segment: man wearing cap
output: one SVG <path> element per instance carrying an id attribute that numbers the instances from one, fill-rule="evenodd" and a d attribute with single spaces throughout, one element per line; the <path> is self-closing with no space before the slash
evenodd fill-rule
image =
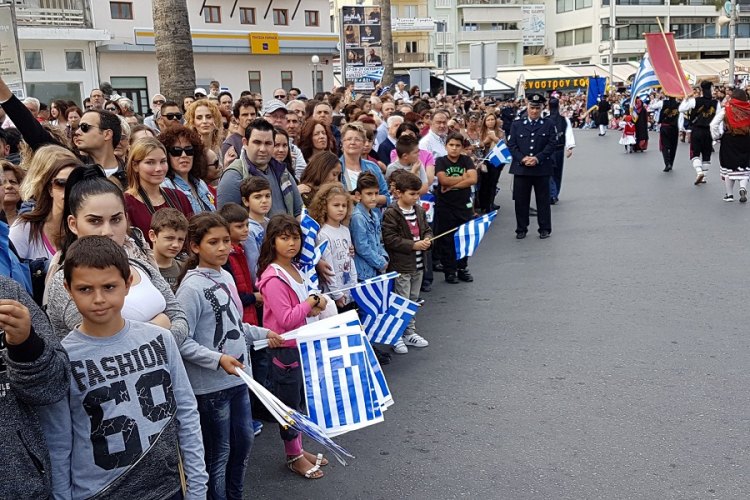
<path id="1" fill-rule="evenodd" d="M 159 128 L 156 122 L 156 115 L 166 101 L 166 97 L 161 94 L 155 94 L 151 100 L 151 108 L 152 114 L 144 119 L 144 124 L 150 128 L 158 133 Z"/>
<path id="2" fill-rule="evenodd" d="M 196 88 L 194 91 L 194 97 L 196 100 L 206 98 L 208 94 L 205 88 Z"/>
<path id="3" fill-rule="evenodd" d="M 397 82 L 397 89 L 394 93 L 394 100 L 400 100 L 405 103 L 411 103 L 411 99 L 408 92 L 405 87 L 405 83 L 402 81 Z"/>
<path id="4" fill-rule="evenodd" d="M 512 155 L 510 173 L 514 175 L 513 192 L 517 224 L 516 239 L 525 239 L 528 230 L 530 202 L 532 187 L 535 193 L 538 215 L 539 233 L 541 240 L 550 237 L 551 229 L 550 178 L 553 173 L 554 163 L 553 155 L 556 143 L 556 129 L 551 120 L 542 118 L 541 114 L 545 101 L 543 95 L 533 94 L 528 97 L 527 116 L 512 123 L 508 146 Z"/>
<path id="5" fill-rule="evenodd" d="M 689 111 L 689 119 L 691 134 L 690 141 L 691 163 L 696 172 L 695 186 L 706 182 L 705 176 L 710 166 L 713 149 L 710 128 L 710 124 L 720 106 L 719 102 L 712 97 L 712 82 L 703 80 L 700 85 L 702 97 L 691 97 L 683 100 L 678 109 L 681 114 Z"/>
<path id="6" fill-rule="evenodd" d="M 264 110 L 263 117 L 275 127 L 287 131 L 288 118 L 287 117 L 288 111 L 285 104 L 281 100 L 273 99 L 266 103 Z M 303 155 L 300 149 L 292 143 L 290 137 L 289 147 L 293 162 L 291 166 L 295 171 L 295 175 L 299 178 L 307 165 Z"/>

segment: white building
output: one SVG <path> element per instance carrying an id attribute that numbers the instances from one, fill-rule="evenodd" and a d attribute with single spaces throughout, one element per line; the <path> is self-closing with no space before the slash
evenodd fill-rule
<path id="1" fill-rule="evenodd" d="M 717 30 L 717 22 L 720 12 L 716 9 L 714 0 L 617 0 L 615 6 L 615 25 L 617 29 L 613 53 L 614 62 L 637 61 L 645 51 L 643 33 L 660 32 L 655 18 L 659 18 L 665 30 L 674 32 L 676 46 L 680 59 L 706 59 L 727 58 L 729 53 L 728 29 L 726 24 Z M 550 0 L 546 2 L 547 8 L 547 30 L 546 47 L 554 52 L 554 62 L 567 64 L 592 63 L 608 64 L 610 47 L 610 9 L 609 0 Z M 750 13 L 740 1 L 736 44 L 737 58 L 750 57 Z"/>
<path id="2" fill-rule="evenodd" d="M 92 28 L 93 24 L 87 0 L 15 0 L 15 8 L 22 73 L 26 95 L 32 95 L 47 103 L 54 98 L 70 100 L 80 103 L 99 83 L 96 53 L 96 43 L 110 39 L 106 30 Z"/>
<path id="3" fill-rule="evenodd" d="M 320 62 L 317 66 L 317 91 L 328 90 L 332 84 L 332 60 L 337 51 L 338 36 L 331 31 L 328 15 L 329 7 L 325 0 L 276 0 L 264 3 L 251 0 L 187 0 L 193 43 L 197 87 L 207 87 L 210 81 L 217 80 L 237 97 L 242 90 L 260 92 L 268 98 L 276 87 L 298 87 L 311 98 L 313 93 L 313 75 L 315 68 L 311 62 L 311 55 L 319 55 Z M 98 44 L 98 51 L 100 80 L 110 81 L 115 90 L 134 99 L 141 109 L 148 107 L 149 97 L 160 90 L 154 46 L 152 2 L 147 0 L 115 1 L 96 0 L 91 3 L 94 26 L 105 29 L 111 34 L 111 39 Z M 268 47 L 261 47 L 261 37 Z"/>
<path id="4" fill-rule="evenodd" d="M 483 42 L 497 42 L 497 61 L 499 66 L 523 64 L 523 42 L 521 28 L 523 17 L 521 1 L 505 0 L 430 0 L 429 15 L 438 27 L 433 35 L 432 49 L 436 55 L 437 65 L 440 69 L 446 64 L 449 69 L 469 69 L 469 53 L 471 43 Z"/>

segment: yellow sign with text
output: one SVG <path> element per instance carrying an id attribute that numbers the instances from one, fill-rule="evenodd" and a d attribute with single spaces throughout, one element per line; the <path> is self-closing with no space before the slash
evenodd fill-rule
<path id="1" fill-rule="evenodd" d="M 279 44 L 279 38 L 278 33 L 260 33 L 256 32 L 249 34 L 251 53 L 258 55 L 277 55 L 280 53 Z"/>

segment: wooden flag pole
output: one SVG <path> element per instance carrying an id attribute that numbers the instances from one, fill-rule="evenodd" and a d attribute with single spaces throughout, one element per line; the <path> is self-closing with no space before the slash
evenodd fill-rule
<path id="1" fill-rule="evenodd" d="M 659 17 L 656 17 L 657 23 L 659 28 L 666 47 L 669 52 L 670 57 L 675 73 L 680 79 L 681 87 L 684 93 L 684 97 L 686 100 L 689 96 L 686 89 L 685 89 L 683 76 L 679 70 L 676 60 L 676 53 L 674 55 L 672 52 L 671 47 L 668 42 L 666 35 L 664 31 Z M 674 51 L 676 52 L 676 46 Z"/>
<path id="2" fill-rule="evenodd" d="M 458 230 L 458 227 L 451 229 L 440 234 L 430 239 L 431 242 L 437 239 L 452 233 Z"/>

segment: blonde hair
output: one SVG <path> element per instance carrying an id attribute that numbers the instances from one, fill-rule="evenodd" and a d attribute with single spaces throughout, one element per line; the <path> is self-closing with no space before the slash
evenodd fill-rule
<path id="1" fill-rule="evenodd" d="M 215 127 L 208 142 L 202 135 L 201 138 L 206 148 L 216 150 L 220 147 L 221 139 L 221 132 L 223 128 L 220 109 L 216 103 L 205 98 L 197 100 L 190 104 L 185 113 L 185 127 L 194 130 L 200 134 L 195 125 L 195 115 L 198 107 L 203 106 L 207 107 L 212 115 Z"/>
<path id="2" fill-rule="evenodd" d="M 347 212 L 342 223 L 347 225 L 353 210 L 353 203 L 351 195 L 343 186 L 339 181 L 325 184 L 319 188 L 312 201 L 309 208 L 310 216 L 320 224 L 326 223 L 328 216 L 327 209 L 328 201 L 335 196 L 343 196 L 347 202 Z"/>
<path id="3" fill-rule="evenodd" d="M 352 131 L 359 133 L 362 139 L 366 140 L 367 137 L 365 128 L 358 122 L 351 122 L 353 123 L 348 123 L 344 125 L 341 129 L 341 136 L 342 140 L 347 132 Z"/>
<path id="4" fill-rule="evenodd" d="M 63 168 L 81 166 L 82 162 L 69 150 L 61 146 L 55 145 L 45 145 L 37 150 L 29 161 L 26 175 L 19 189 L 20 196 L 24 201 L 35 200 L 39 202 L 47 191 L 52 180 Z"/>
<path id="5" fill-rule="evenodd" d="M 136 164 L 144 160 L 149 154 L 158 149 L 162 151 L 166 155 L 166 150 L 164 146 L 158 139 L 151 137 L 144 137 L 134 142 L 131 148 L 128 156 L 126 169 L 127 173 L 128 184 L 126 192 L 132 195 L 136 195 L 141 187 L 139 172 L 135 167 Z"/>

